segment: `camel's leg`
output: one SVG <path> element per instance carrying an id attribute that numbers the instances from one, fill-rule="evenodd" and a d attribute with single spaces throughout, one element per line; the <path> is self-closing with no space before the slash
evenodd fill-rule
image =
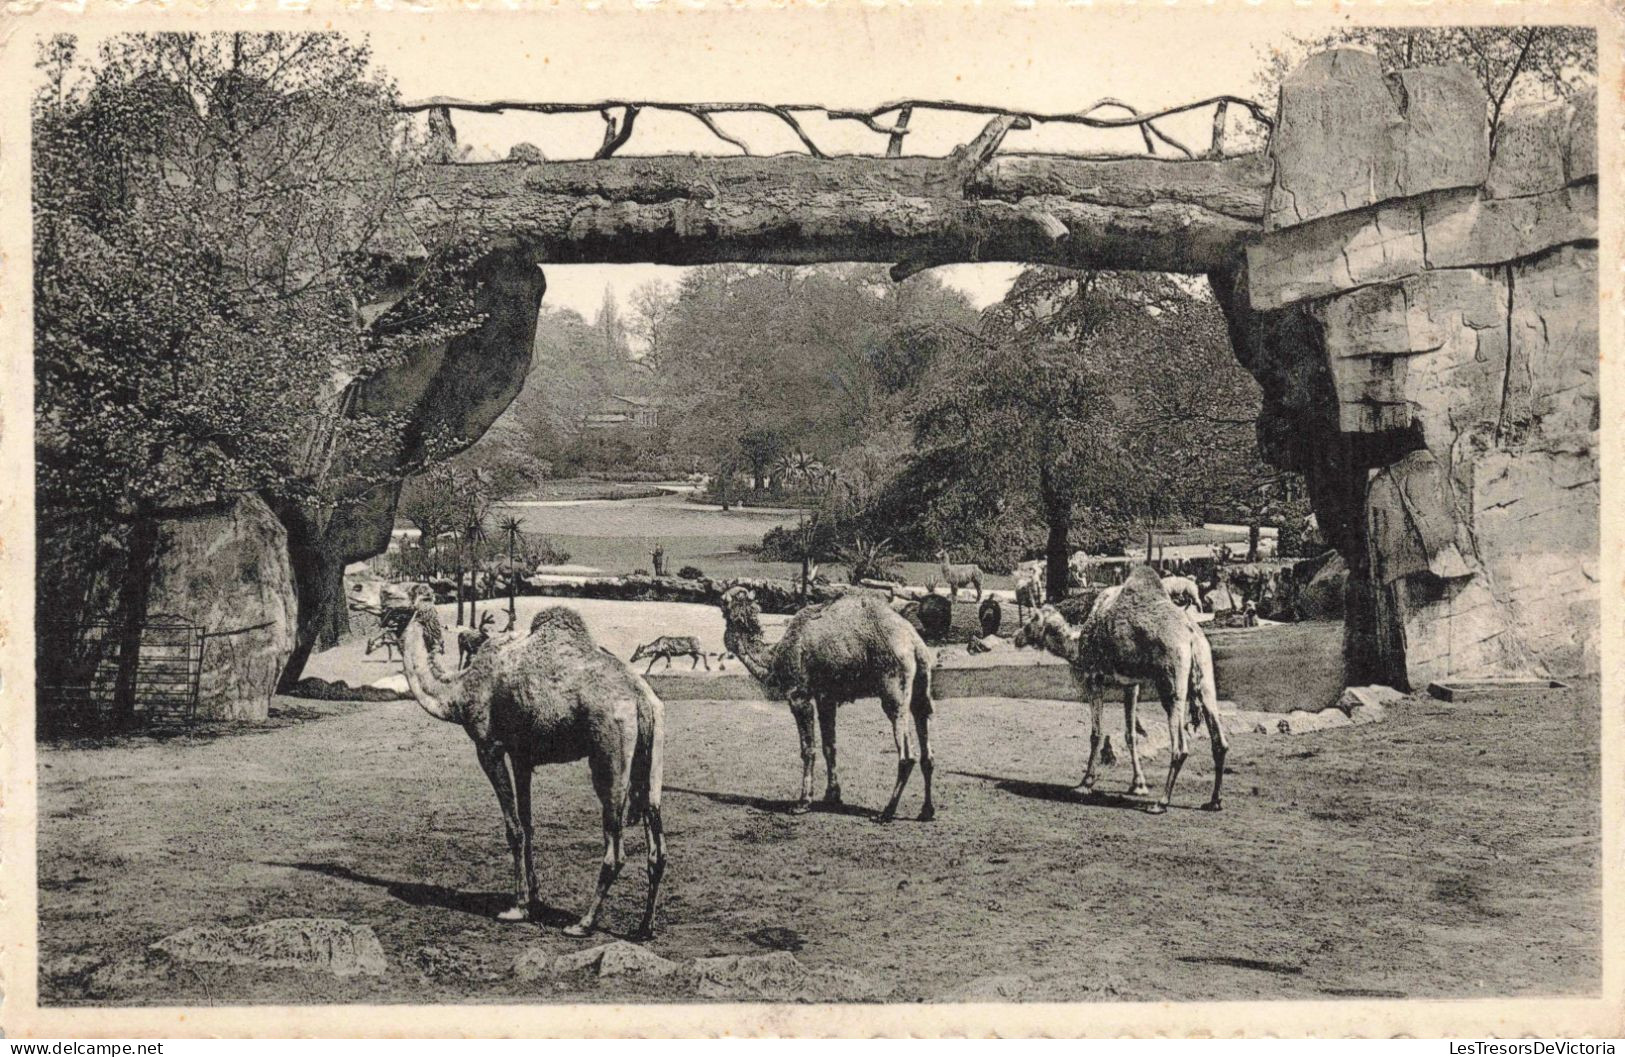
<path id="1" fill-rule="evenodd" d="M 1149 789 L 1142 768 L 1137 745 L 1137 707 L 1140 688 L 1136 683 L 1124 687 L 1124 710 L 1125 742 L 1132 769 L 1131 785 L 1129 791 L 1130 795 L 1148 795 Z"/>
<path id="2" fill-rule="evenodd" d="M 533 769 L 529 761 L 514 757 L 512 761 L 513 776 L 516 798 L 516 811 L 521 831 L 525 892 L 525 905 L 527 909 L 537 904 L 539 887 L 537 882 L 534 855 L 531 789 Z"/>
<path id="3" fill-rule="evenodd" d="M 1221 791 L 1225 760 L 1228 750 L 1228 743 L 1216 712 L 1212 707 L 1206 707 L 1204 711 L 1211 747 L 1214 766 L 1214 783 L 1210 801 L 1203 806 L 1205 810 L 1216 811 L 1222 810 Z"/>
<path id="4" fill-rule="evenodd" d="M 1160 687 L 1169 730 L 1170 750 L 1170 764 L 1164 792 L 1160 800 L 1154 803 L 1149 809 L 1154 814 L 1164 813 L 1168 807 L 1180 771 L 1188 755 L 1188 748 L 1186 740 L 1185 710 L 1186 706 L 1182 685 L 1188 681 L 1188 675 L 1179 675 L 1172 687 Z"/>
<path id="5" fill-rule="evenodd" d="M 658 804 L 651 803 L 645 808 L 644 817 L 647 863 L 648 887 L 645 914 L 634 938 L 645 939 L 653 936 L 653 923 L 659 887 L 666 867 L 666 857 L 661 816 Z"/>
<path id="6" fill-rule="evenodd" d="M 523 835 L 516 808 L 514 788 L 508 769 L 503 748 L 495 743 L 476 743 L 478 760 L 495 790 L 504 821 L 506 834 L 513 863 L 515 901 L 513 907 L 499 914 L 498 919 L 504 921 L 521 921 L 527 919 L 529 909 L 526 889 L 522 850 Z"/>
<path id="7" fill-rule="evenodd" d="M 901 709 L 900 700 L 882 700 L 888 718 L 891 722 L 894 736 L 894 742 L 898 756 L 896 783 L 888 803 L 877 818 L 878 822 L 890 822 L 894 818 L 900 798 L 915 764 L 913 749 L 905 729 L 901 724 Z"/>
<path id="8" fill-rule="evenodd" d="M 826 768 L 827 783 L 824 798 L 825 803 L 838 804 L 842 802 L 842 794 L 837 770 L 836 723 L 839 702 L 824 698 L 819 698 L 816 703 L 819 731 Z"/>
<path id="9" fill-rule="evenodd" d="M 624 866 L 623 827 L 627 803 L 632 749 L 628 746 L 619 765 L 596 752 L 589 761 L 593 785 L 601 803 L 604 840 L 604 853 L 591 905 L 579 922 L 564 929 L 566 935 L 581 937 L 589 935 L 596 926 L 607 892 Z"/>
<path id="10" fill-rule="evenodd" d="M 1096 765 L 1104 735 L 1103 724 L 1104 686 L 1098 683 L 1090 689 L 1090 750 L 1085 772 L 1079 784 L 1079 788 L 1092 789 L 1096 782 Z"/>
<path id="11" fill-rule="evenodd" d="M 789 703 L 797 725 L 802 761 L 802 777 L 798 799 L 790 810 L 794 815 L 809 811 L 814 781 L 814 769 L 817 752 L 815 745 L 814 718 L 815 706 L 811 699 L 798 696 L 791 698 Z"/>
<path id="12" fill-rule="evenodd" d="M 918 817 L 920 821 L 932 821 L 935 815 L 932 780 L 934 768 L 934 764 L 929 745 L 929 713 L 913 709 L 921 771 L 924 784 L 924 801 L 921 812 Z"/>

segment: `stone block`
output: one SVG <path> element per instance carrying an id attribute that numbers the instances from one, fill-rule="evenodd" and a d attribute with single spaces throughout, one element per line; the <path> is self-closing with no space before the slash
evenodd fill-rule
<path id="1" fill-rule="evenodd" d="M 1427 207 L 1423 213 L 1428 268 L 1456 268 L 1500 264 L 1528 257 L 1555 246 L 1598 239 L 1597 189 L 1595 183 L 1584 183 L 1512 199 L 1453 195 Z"/>
<path id="2" fill-rule="evenodd" d="M 1425 438 L 1455 436 L 1455 423 L 1493 418 L 1501 397 L 1506 355 L 1505 274 L 1473 269 L 1452 269 L 1415 276 L 1402 282 L 1358 289 L 1315 305 L 1310 311 L 1321 322 L 1325 349 L 1340 405 L 1339 428 L 1350 432 L 1405 428 L 1419 423 Z"/>
<path id="3" fill-rule="evenodd" d="M 293 650 L 297 623 L 297 605 L 286 530 L 261 499 L 248 495 L 221 512 L 162 523 L 160 553 L 149 600 L 149 615 L 174 614 L 216 636 L 205 640 L 197 710 L 200 718 L 259 721 L 267 718 L 270 698 Z"/>
<path id="4" fill-rule="evenodd" d="M 164 938 L 151 946 L 154 953 L 182 961 L 328 972 L 338 976 L 381 975 L 388 968 L 381 945 L 371 927 L 333 919 L 309 918 L 276 919 L 243 928 L 210 926 L 194 927 Z"/>
<path id="5" fill-rule="evenodd" d="M 1568 100 L 1514 108 L 1502 114 L 1496 140 L 1496 153 L 1485 185 L 1489 193 L 1496 198 L 1516 197 L 1554 190 L 1597 173 L 1596 99 L 1594 89 Z"/>
<path id="6" fill-rule="evenodd" d="M 1369 539 L 1373 552 L 1372 571 L 1380 583 L 1390 583 L 1404 577 L 1425 573 L 1446 580 L 1471 576 L 1476 571 L 1462 553 L 1462 527 L 1458 522 L 1451 481 L 1431 452 L 1425 450 L 1413 452 L 1373 475 L 1368 491 Z"/>
<path id="7" fill-rule="evenodd" d="M 1450 66 L 1405 71 L 1392 91 L 1374 54 L 1352 49 L 1335 49 L 1313 55 L 1288 75 L 1281 87 L 1276 129 L 1271 140 L 1271 155 L 1277 170 L 1266 213 L 1266 230 L 1273 231 L 1385 201 L 1447 188 L 1479 186 L 1489 170 L 1484 98 L 1465 68 Z"/>
<path id="8" fill-rule="evenodd" d="M 1474 189 L 1392 201 L 1267 234 L 1247 248 L 1249 297 L 1255 310 L 1267 311 L 1376 284 L 1399 281 L 1431 269 L 1459 269 L 1507 264 L 1558 246 L 1596 241 L 1599 232 L 1596 184 L 1582 183 L 1515 199 L 1488 198 Z"/>
<path id="9" fill-rule="evenodd" d="M 1570 450 L 1489 451 L 1472 466 L 1474 529 L 1493 595 L 1504 608 L 1543 674 L 1572 675 L 1596 672 L 1600 661 L 1600 475 L 1596 452 L 1588 444 L 1578 443 Z"/>
<path id="10" fill-rule="evenodd" d="M 1265 311 L 1359 287 L 1414 275 L 1425 267 L 1426 240 L 1423 235 L 1422 215 L 1419 203 L 1400 201 L 1335 216 L 1266 235 L 1247 248 L 1249 296 L 1254 309 Z"/>

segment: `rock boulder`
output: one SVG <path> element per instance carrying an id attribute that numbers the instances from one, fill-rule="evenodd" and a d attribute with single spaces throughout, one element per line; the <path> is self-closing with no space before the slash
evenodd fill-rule
<path id="1" fill-rule="evenodd" d="M 161 531 L 159 557 L 148 607 L 149 615 L 173 614 L 202 627 L 205 633 L 197 716 L 208 719 L 263 721 L 268 715 L 269 702 L 295 644 L 297 607 L 286 532 L 280 522 L 257 496 L 242 497 L 223 512 L 165 522 Z"/>
<path id="2" fill-rule="evenodd" d="M 291 918 L 273 920 L 243 928 L 211 926 L 193 927 L 152 944 L 152 953 L 181 961 L 328 972 L 338 976 L 382 975 L 388 966 L 381 946 L 372 928 L 335 919 Z"/>

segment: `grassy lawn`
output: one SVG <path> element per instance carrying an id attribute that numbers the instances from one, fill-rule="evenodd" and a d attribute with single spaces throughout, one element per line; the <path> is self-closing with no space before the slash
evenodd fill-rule
<path id="1" fill-rule="evenodd" d="M 588 479 L 559 479 L 545 481 L 527 496 L 527 500 L 540 501 L 645 498 L 657 497 L 668 493 L 655 485 L 647 482 L 625 482 Z"/>
<path id="2" fill-rule="evenodd" d="M 794 944 L 803 963 L 843 967 L 895 984 L 892 1000 L 951 999 L 982 976 L 1018 976 L 1022 1000 L 1139 1000 L 1595 994 L 1600 986 L 1598 685 L 1593 681 L 1556 694 L 1512 694 L 1460 707 L 1419 699 L 1394 709 L 1387 723 L 1307 735 L 1235 738 L 1223 814 L 1195 812 L 1212 776 L 1205 745 L 1197 745 L 1167 816 L 1147 816 L 1125 797 L 1126 760 L 1107 770 L 1099 797 L 1072 791 L 1086 747 L 1079 711 L 1020 699 L 965 698 L 940 702 L 933 732 L 940 809 L 936 823 L 871 824 L 894 770 L 889 731 L 873 701 L 842 710 L 839 743 L 848 810 L 787 816 L 799 769 L 793 725 L 782 706 L 755 701 L 670 703 L 665 808 L 672 861 L 653 951 L 676 960 Z M 536 776 L 537 837 L 546 923 L 500 925 L 508 872 L 496 805 L 464 734 L 407 704 L 298 703 L 307 721 L 218 738 L 137 739 L 102 749 L 42 746 L 39 758 L 39 934 L 45 1003 L 588 1001 L 676 998 L 627 979 L 526 984 L 507 970 L 527 944 L 558 955 L 604 941 L 564 938 L 556 926 L 583 906 L 597 868 L 598 813 L 583 764 L 543 767 Z M 212 967 L 144 971 L 132 959 L 157 939 L 194 925 L 240 925 L 290 916 L 335 917 L 374 928 L 391 964 L 385 976 L 340 978 L 289 971 Z M 643 895 L 641 871 L 630 866 L 613 892 L 605 925 L 612 936 L 634 925 Z M 902 809 L 919 808 L 917 773 Z"/>

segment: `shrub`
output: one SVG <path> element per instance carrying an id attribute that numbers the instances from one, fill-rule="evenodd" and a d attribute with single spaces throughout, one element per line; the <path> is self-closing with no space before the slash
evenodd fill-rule
<path id="1" fill-rule="evenodd" d="M 677 576 L 682 579 L 689 580 L 700 580 L 705 578 L 705 575 L 701 569 L 696 566 L 690 565 L 685 565 L 679 569 Z"/>

